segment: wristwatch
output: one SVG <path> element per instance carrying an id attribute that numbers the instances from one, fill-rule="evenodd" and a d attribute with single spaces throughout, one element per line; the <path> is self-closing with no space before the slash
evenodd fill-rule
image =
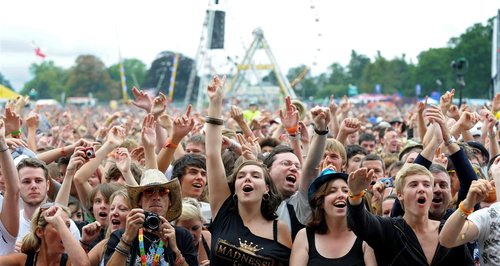
<path id="1" fill-rule="evenodd" d="M 452 144 L 457 142 L 457 141 L 454 136 L 452 136 L 446 141 L 445 142 L 445 146 L 448 146 Z"/>

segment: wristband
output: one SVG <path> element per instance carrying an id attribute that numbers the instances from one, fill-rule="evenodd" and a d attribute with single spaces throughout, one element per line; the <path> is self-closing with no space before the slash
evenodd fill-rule
<path id="1" fill-rule="evenodd" d="M 329 130 L 327 126 L 326 130 L 320 130 L 315 127 L 314 126 L 314 130 L 317 135 L 325 135 L 329 133 Z"/>
<path id="2" fill-rule="evenodd" d="M 19 128 L 19 130 L 10 132 L 10 135 L 13 136 L 17 136 L 21 135 L 22 131 L 22 128 Z"/>
<path id="3" fill-rule="evenodd" d="M 296 126 L 289 128 L 285 128 L 289 135 L 295 135 L 297 133 L 298 129 L 299 126 L 297 124 Z"/>
<path id="4" fill-rule="evenodd" d="M 462 201 L 459 205 L 459 209 L 458 209 L 460 212 L 462 217 L 466 219 L 474 210 L 474 208 L 473 208 L 469 210 L 468 210 L 463 207 L 463 203 Z"/>
<path id="5" fill-rule="evenodd" d="M 353 200 L 356 200 L 362 198 L 365 194 L 366 193 L 364 190 L 358 194 L 354 195 L 350 192 L 349 193 L 349 198 Z"/>
<path id="6" fill-rule="evenodd" d="M 216 125 L 223 125 L 224 123 L 225 122 L 221 119 L 207 116 L 205 119 L 205 123 Z"/>
<path id="7" fill-rule="evenodd" d="M 64 149 L 64 147 L 62 147 L 61 150 L 61 154 L 64 158 L 65 156 L 66 158 L 67 154 Z"/>
<path id="8" fill-rule="evenodd" d="M 301 135 L 299 134 L 289 134 L 288 136 L 289 140 L 300 140 Z"/>
<path id="9" fill-rule="evenodd" d="M 177 144 L 170 141 L 172 140 L 168 139 L 167 140 L 167 141 L 165 145 L 164 146 L 165 149 L 169 148 L 173 148 L 175 149 L 177 148 L 179 144 Z"/>

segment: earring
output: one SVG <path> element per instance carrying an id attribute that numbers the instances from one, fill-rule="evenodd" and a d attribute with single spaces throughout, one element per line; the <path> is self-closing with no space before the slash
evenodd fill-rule
<path id="1" fill-rule="evenodd" d="M 233 194 L 232 198 L 234 202 L 237 202 L 238 198 L 236 194 Z"/>
<path id="2" fill-rule="evenodd" d="M 264 194 L 262 198 L 263 198 L 264 201 L 268 201 L 270 199 L 270 195 L 271 194 L 267 193 L 265 194 Z"/>

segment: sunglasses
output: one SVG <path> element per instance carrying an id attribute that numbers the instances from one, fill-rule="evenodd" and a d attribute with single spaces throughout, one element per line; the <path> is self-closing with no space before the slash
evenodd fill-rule
<path id="1" fill-rule="evenodd" d="M 43 204 L 39 207 L 39 212 L 37 218 L 37 220 L 38 222 L 40 218 L 42 213 L 47 210 L 51 207 L 57 205 L 53 202 L 47 202 Z"/>
<path id="2" fill-rule="evenodd" d="M 146 196 L 152 196 L 156 193 L 157 193 L 161 196 L 165 196 L 171 191 L 167 188 L 148 188 L 143 191 L 143 195 Z"/>

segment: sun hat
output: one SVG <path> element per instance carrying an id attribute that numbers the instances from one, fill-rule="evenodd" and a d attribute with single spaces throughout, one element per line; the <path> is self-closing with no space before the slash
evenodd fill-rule
<path id="1" fill-rule="evenodd" d="M 156 169 L 148 169 L 143 172 L 139 186 L 131 186 L 127 185 L 127 191 L 129 196 L 131 200 L 132 206 L 134 208 L 138 207 L 138 203 L 141 195 L 146 189 L 151 188 L 165 188 L 169 189 L 170 205 L 168 208 L 165 218 L 170 222 L 176 219 L 181 215 L 182 211 L 182 198 L 180 190 L 180 184 L 177 178 L 168 181 L 165 175 L 160 171 Z"/>

